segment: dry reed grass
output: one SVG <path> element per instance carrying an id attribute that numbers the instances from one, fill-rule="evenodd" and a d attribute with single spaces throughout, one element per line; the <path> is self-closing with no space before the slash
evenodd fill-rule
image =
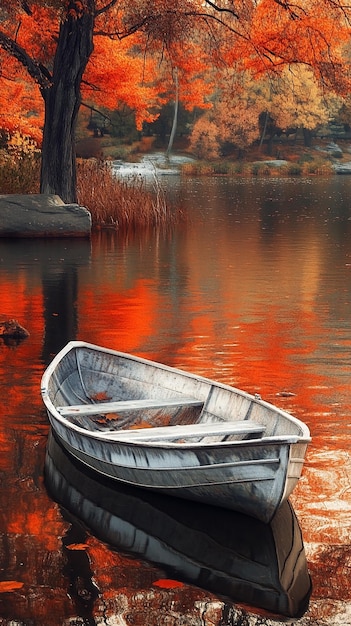
<path id="1" fill-rule="evenodd" d="M 171 225 L 176 219 L 175 213 L 167 204 L 164 193 L 155 177 L 152 192 L 146 189 L 144 180 L 137 176 L 132 179 L 122 180 L 114 176 L 110 164 L 103 161 L 92 160 L 78 161 L 77 173 L 78 183 L 78 200 L 79 204 L 86 207 L 91 212 L 93 229 L 99 229 L 110 228 L 124 231 L 132 229 L 136 230 L 149 227 L 163 227 Z"/>

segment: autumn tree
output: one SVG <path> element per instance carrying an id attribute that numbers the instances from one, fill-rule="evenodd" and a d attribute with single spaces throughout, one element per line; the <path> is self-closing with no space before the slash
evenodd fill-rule
<path id="1" fill-rule="evenodd" d="M 258 119 L 263 114 L 283 129 L 292 126 L 297 126 L 309 131 L 326 122 L 331 114 L 335 113 L 340 103 L 337 96 L 345 96 L 350 88 L 350 65 L 345 54 L 345 47 L 350 39 L 350 8 L 336 1 L 298 0 L 294 3 L 287 0 L 262 0 L 256 4 L 248 2 L 234 3 L 212 3 L 220 28 L 214 31 L 218 42 L 225 22 L 225 36 L 218 46 L 219 56 L 217 63 L 220 69 L 216 76 L 217 92 L 213 102 L 213 109 L 197 121 L 192 133 L 192 145 L 200 155 L 206 153 L 213 155 L 219 152 L 226 140 L 241 149 L 248 146 L 259 136 Z M 225 61 L 223 70 L 220 65 L 221 60 Z M 228 14 L 232 17 L 229 23 Z"/>
<path id="2" fill-rule="evenodd" d="M 66 6 L 58 7 L 53 3 L 48 7 L 45 2 L 30 6 L 25 2 L 5 2 L 5 6 L 2 10 L 2 21 L 0 33 L 0 44 L 5 51 L 16 59 L 27 71 L 30 76 L 38 85 L 45 104 L 45 119 L 42 148 L 41 192 L 46 193 L 59 193 L 65 201 L 76 201 L 76 191 L 75 159 L 73 137 L 80 101 L 80 84 L 85 68 L 93 49 L 92 37 L 93 29 L 93 2 L 88 0 L 85 7 L 80 3 L 62 3 Z M 43 27 L 47 31 L 47 24 L 56 25 L 51 32 L 51 38 L 45 38 L 40 31 Z M 41 47 L 44 40 L 46 45 L 44 51 Z"/>
<path id="3" fill-rule="evenodd" d="M 140 118 L 147 118 L 147 102 L 152 104 L 152 96 L 149 90 L 138 87 L 135 75 L 141 75 L 145 69 L 143 61 L 132 59 L 121 64 L 123 45 L 113 44 L 112 38 L 104 37 L 105 44 L 102 52 L 98 40 L 95 46 L 97 54 L 93 55 L 94 28 L 100 28 L 105 36 L 103 16 L 105 12 L 112 12 L 115 2 L 97 2 L 90 0 L 83 2 L 52 2 L 25 3 L 21 1 L 5 3 L 0 15 L 0 44 L 4 54 L 13 58 L 17 64 L 16 72 L 24 68 L 39 89 L 44 102 L 44 126 L 42 144 L 41 193 L 57 193 L 67 202 L 76 201 L 75 134 L 76 123 L 82 95 L 93 97 L 95 102 L 103 99 L 106 106 L 118 104 L 117 92 L 122 100 L 128 95 L 128 100 L 132 107 L 136 102 L 136 109 Z M 90 75 L 82 87 L 82 79 L 90 60 Z M 132 75 L 131 68 L 134 68 L 134 85 L 123 77 Z M 116 64 L 120 71 L 116 75 Z"/>
<path id="4" fill-rule="evenodd" d="M 131 89 L 131 80 L 108 80 L 118 56 L 118 48 L 125 37 L 133 37 L 137 32 L 146 33 L 150 43 L 154 40 L 163 41 L 165 45 L 176 39 L 191 16 L 190 6 L 194 15 L 195 2 L 189 0 L 184 10 L 180 1 L 177 8 L 172 1 L 148 3 L 145 9 L 139 0 L 124 3 L 117 0 L 51 0 L 28 3 L 24 0 L 5 0 L 2 4 L 0 15 L 0 46 L 5 53 L 12 56 L 38 86 L 44 102 L 44 124 L 42 148 L 41 193 L 58 193 L 67 202 L 76 201 L 76 181 L 74 136 L 82 92 L 90 92 L 95 101 L 101 96 L 107 106 L 112 102 L 111 95 L 113 91 L 121 100 L 126 99 L 131 107 L 135 106 L 139 123 L 141 119 L 149 119 L 146 104 L 140 107 L 140 95 L 145 88 L 138 90 L 136 82 Z M 133 61 L 125 65 L 125 74 L 132 78 L 136 56 Z M 148 91 L 149 106 L 154 104 Z M 88 65 L 91 71 L 91 80 L 88 75 Z M 150 77 L 144 67 L 148 82 Z M 103 37 L 105 44 L 99 43 Z M 96 52 L 93 56 L 94 44 Z"/>
<path id="5" fill-rule="evenodd" d="M 270 113 L 276 124 L 280 129 L 295 128 L 301 128 L 304 132 L 307 144 L 312 131 L 325 124 L 336 115 L 343 101 L 335 95 L 323 92 L 310 68 L 303 66 L 292 68 L 285 68 L 275 86 L 270 103 Z"/>
<path id="6" fill-rule="evenodd" d="M 211 108 L 210 98 L 214 90 L 214 86 L 207 60 L 199 43 L 195 41 L 190 42 L 179 42 L 175 45 L 168 47 L 167 54 L 160 48 L 154 51 L 154 58 L 158 59 L 159 74 L 158 87 L 165 102 L 173 105 L 173 117 L 166 154 L 168 157 L 171 152 L 178 124 L 179 103 L 187 111 L 206 109 Z"/>
<path id="7" fill-rule="evenodd" d="M 347 82 L 343 72 L 343 60 L 338 51 L 339 44 L 349 36 L 348 19 L 350 10 L 338 0 L 263 0 L 257 3 L 253 0 L 152 0 L 43 0 L 2 0 L 0 10 L 0 48 L 25 70 L 30 78 L 39 88 L 44 104 L 44 122 L 42 152 L 41 191 L 45 193 L 57 193 L 67 202 L 76 201 L 75 132 L 83 85 L 88 86 L 88 69 L 93 56 L 94 44 L 97 51 L 101 37 L 117 46 L 125 37 L 141 35 L 150 47 L 154 41 L 173 54 L 176 42 L 180 42 L 177 62 L 172 55 L 173 67 L 179 67 L 186 41 L 193 42 L 194 34 L 211 62 L 231 65 L 241 59 L 243 66 L 258 74 L 274 69 L 278 72 L 284 65 L 307 64 L 328 88 L 340 90 Z M 100 76 L 115 64 L 115 54 L 100 64 Z M 96 67 L 103 58 L 101 48 L 95 56 Z M 119 83 L 114 81 L 115 92 L 119 92 Z M 90 82 L 91 93 L 97 87 Z"/>
<path id="8" fill-rule="evenodd" d="M 201 158 L 214 158 L 220 155 L 225 144 L 230 144 L 238 149 L 240 153 L 252 144 L 259 136 L 259 115 L 265 103 L 265 95 L 260 90 L 258 81 L 253 79 L 250 72 L 242 70 L 237 71 L 233 67 L 217 75 L 217 89 L 213 101 L 213 107 L 198 119 L 193 127 L 190 140 L 193 151 Z"/>

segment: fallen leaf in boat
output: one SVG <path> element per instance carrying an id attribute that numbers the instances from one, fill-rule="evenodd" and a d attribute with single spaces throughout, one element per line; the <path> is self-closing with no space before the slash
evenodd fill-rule
<path id="1" fill-rule="evenodd" d="M 114 413 L 108 413 L 104 415 L 106 416 L 105 417 L 106 421 L 111 420 L 115 420 L 119 418 L 118 414 Z"/>
<path id="2" fill-rule="evenodd" d="M 102 416 L 101 416 L 98 418 L 94 418 L 94 420 L 93 421 L 100 424 L 104 424 L 106 425 L 108 421 L 112 421 L 115 420 L 120 419 L 120 415 L 119 415 L 116 413 L 109 413 Z"/>
<path id="3" fill-rule="evenodd" d="M 77 551 L 86 550 L 88 547 L 88 545 L 83 543 L 79 543 L 75 544 L 70 544 L 64 547 L 68 548 L 67 549 L 72 551 L 77 550 Z"/>
<path id="4" fill-rule="evenodd" d="M 152 428 L 152 425 L 148 422 L 144 421 L 137 424 L 130 426 L 130 429 L 149 428 Z"/>
<path id="5" fill-rule="evenodd" d="M 186 586 L 181 582 L 176 580 L 168 579 L 159 579 L 153 583 L 153 585 L 162 588 L 169 589 L 182 587 Z"/>
<path id="6" fill-rule="evenodd" d="M 98 402 L 104 401 L 108 401 L 111 399 L 107 396 L 106 392 L 99 392 L 92 396 L 91 395 L 91 399 L 94 401 L 100 401 Z"/>
<path id="7" fill-rule="evenodd" d="M 0 593 L 4 593 L 14 591 L 14 590 L 22 588 L 24 584 L 23 582 L 13 581 L 0 581 Z"/>

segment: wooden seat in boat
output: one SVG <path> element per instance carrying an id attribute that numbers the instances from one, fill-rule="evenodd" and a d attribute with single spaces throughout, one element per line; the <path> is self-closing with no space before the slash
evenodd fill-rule
<path id="1" fill-rule="evenodd" d="M 88 415 L 112 413 L 118 413 L 128 411 L 144 409 L 149 409 L 168 408 L 180 406 L 192 406 L 202 408 L 204 403 L 194 398 L 184 397 L 177 397 L 169 399 L 148 399 L 130 400 L 106 402 L 90 404 L 74 405 L 63 406 L 57 407 L 57 411 L 63 416 Z"/>
<path id="2" fill-rule="evenodd" d="M 263 425 L 255 423 L 246 420 L 242 421 L 202 423 L 161 427 L 144 428 L 104 432 L 104 435 L 118 439 L 153 441 L 184 439 L 214 436 L 245 435 L 256 438 L 261 438 L 265 430 Z"/>

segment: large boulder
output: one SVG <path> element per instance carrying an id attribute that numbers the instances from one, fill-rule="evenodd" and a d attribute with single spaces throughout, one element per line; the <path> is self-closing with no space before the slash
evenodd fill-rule
<path id="1" fill-rule="evenodd" d="M 91 215 L 87 209 L 76 204 L 65 204 L 59 196 L 46 194 L 31 194 L 27 195 L 15 194 L 0 195 L 0 237 L 89 237 L 91 232 Z"/>

